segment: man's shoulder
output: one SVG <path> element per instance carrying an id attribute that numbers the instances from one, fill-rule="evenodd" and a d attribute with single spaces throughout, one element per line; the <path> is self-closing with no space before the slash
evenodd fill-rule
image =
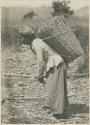
<path id="1" fill-rule="evenodd" d="M 43 44 L 43 40 L 39 38 L 37 38 L 33 40 L 32 45 L 35 46 L 39 46 Z"/>

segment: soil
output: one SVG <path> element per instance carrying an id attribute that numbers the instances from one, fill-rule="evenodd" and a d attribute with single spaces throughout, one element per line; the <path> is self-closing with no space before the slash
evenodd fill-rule
<path id="1" fill-rule="evenodd" d="M 67 83 L 68 87 L 68 91 L 69 105 L 68 109 L 69 117 L 65 119 L 57 119 L 53 116 L 47 113 L 49 112 L 42 107 L 45 105 L 48 93 L 47 90 L 47 83 L 39 83 L 35 78 L 37 63 L 35 55 L 33 54 L 28 46 L 23 45 L 21 49 L 19 50 L 6 48 L 2 50 L 1 55 L 2 53 L 2 66 L 1 79 L 2 77 L 1 84 L 1 101 L 2 99 L 1 106 L 1 117 L 2 123 L 13 124 L 50 124 L 55 123 L 64 124 L 88 124 L 89 122 L 89 86 L 88 77 L 86 76 L 81 77 L 82 75 L 80 77 L 77 71 L 78 59 L 73 62 L 69 64 L 68 73 Z"/>

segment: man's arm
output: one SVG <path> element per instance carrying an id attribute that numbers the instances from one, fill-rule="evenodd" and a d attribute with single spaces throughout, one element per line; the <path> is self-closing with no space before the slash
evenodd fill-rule
<path id="1" fill-rule="evenodd" d="M 33 48 L 36 54 L 37 58 L 37 76 L 36 76 L 39 80 L 42 76 L 43 72 L 44 61 L 43 60 L 43 52 L 42 47 L 38 44 L 38 40 L 36 44 L 33 44 Z"/>

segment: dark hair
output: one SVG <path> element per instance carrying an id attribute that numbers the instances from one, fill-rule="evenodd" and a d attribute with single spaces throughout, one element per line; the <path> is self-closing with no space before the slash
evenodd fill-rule
<path id="1" fill-rule="evenodd" d="M 21 36 L 23 39 L 23 44 L 28 45 L 32 44 L 32 42 L 35 38 L 35 34 L 31 33 L 33 34 L 21 34 Z"/>

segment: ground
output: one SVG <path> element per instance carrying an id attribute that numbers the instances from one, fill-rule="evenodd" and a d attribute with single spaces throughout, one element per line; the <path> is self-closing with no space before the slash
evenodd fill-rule
<path id="1" fill-rule="evenodd" d="M 25 124 L 45 124 L 43 123 L 50 124 L 55 123 L 76 124 L 74 123 L 83 124 L 88 124 L 89 122 L 89 90 L 88 77 L 78 77 L 77 72 L 77 60 L 76 60 L 72 63 L 69 65 L 68 74 L 67 84 L 68 86 L 68 92 L 69 104 L 68 111 L 70 115 L 67 119 L 57 119 L 51 115 L 47 113 L 47 112 L 43 107 L 46 101 L 47 97 L 47 84 L 43 84 L 36 81 L 34 75 L 35 77 L 36 69 L 36 58 L 34 54 L 33 54 L 28 46 L 23 45 L 21 49 L 17 51 L 12 49 L 7 48 L 3 49 L 1 53 L 2 55 L 2 71 L 1 76 L 2 74 L 1 89 L 1 95 L 2 105 L 1 109 L 2 123 L 15 124 L 20 124 L 18 123 Z"/>

